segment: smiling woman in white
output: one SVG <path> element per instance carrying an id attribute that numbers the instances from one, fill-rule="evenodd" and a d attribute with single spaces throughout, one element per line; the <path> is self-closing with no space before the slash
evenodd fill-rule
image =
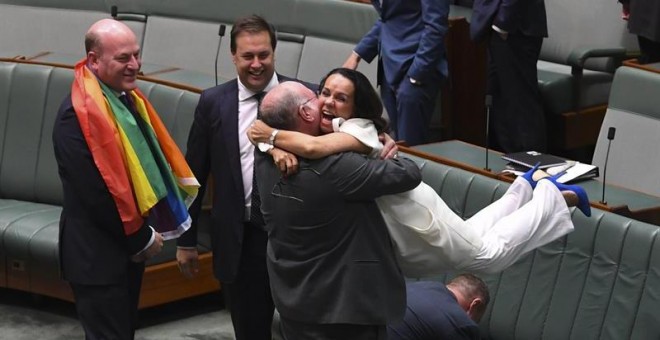
<path id="1" fill-rule="evenodd" d="M 481 272 L 498 272 L 513 264 L 523 255 L 572 231 L 573 227 L 566 199 L 560 190 L 547 178 L 537 182 L 518 177 L 502 197 L 467 220 L 463 220 L 451 210 L 432 188 L 423 182 L 413 190 L 395 195 L 382 196 L 376 200 L 398 251 L 397 255 L 401 268 L 406 276 L 415 277 L 435 275 L 450 270 L 461 270 Z M 277 147 L 308 158 L 318 158 L 333 153 L 351 150 L 365 153 L 373 157 L 380 155 L 383 146 L 379 140 L 376 126 L 372 119 L 352 118 L 363 110 L 380 113 L 382 109 L 371 100 L 365 101 L 362 97 L 377 97 L 367 79 L 360 72 L 344 69 L 335 69 L 321 82 L 319 99 L 322 104 L 323 117 L 320 128 L 325 132 L 338 132 L 316 137 L 289 131 L 280 131 L 272 142 Z M 250 138 L 258 142 L 268 141 L 274 130 L 259 121 L 249 132 Z M 373 113 L 361 116 L 373 117 Z"/>

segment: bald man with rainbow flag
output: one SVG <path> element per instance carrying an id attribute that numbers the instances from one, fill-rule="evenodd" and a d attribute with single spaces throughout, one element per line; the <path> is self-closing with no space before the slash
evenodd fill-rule
<path id="1" fill-rule="evenodd" d="M 87 339 L 133 339 L 136 326 L 136 316 L 145 261 L 160 252 L 164 239 L 175 238 L 190 227 L 191 220 L 187 209 L 196 196 L 199 185 L 183 156 L 150 103 L 137 87 L 137 75 L 141 65 L 139 45 L 133 32 L 123 23 L 110 19 L 103 19 L 93 24 L 85 36 L 86 58 L 76 64 L 71 92 L 61 105 L 54 125 L 53 142 L 64 195 L 64 202 L 60 225 L 60 259 L 63 276 L 72 287 L 77 311 Z"/>

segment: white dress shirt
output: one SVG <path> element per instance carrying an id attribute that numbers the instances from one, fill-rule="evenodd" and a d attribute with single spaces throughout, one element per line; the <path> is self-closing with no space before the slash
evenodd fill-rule
<path id="1" fill-rule="evenodd" d="M 239 105 L 238 120 L 238 132 L 240 159 L 241 163 L 243 183 L 246 211 L 245 221 L 249 220 L 249 214 L 251 207 L 251 201 L 254 159 L 254 146 L 249 140 L 246 134 L 252 123 L 256 120 L 258 104 L 254 96 L 256 93 L 246 88 L 237 76 L 238 86 L 238 101 Z M 273 76 L 263 91 L 267 92 L 271 89 L 279 84 L 276 72 Z"/>

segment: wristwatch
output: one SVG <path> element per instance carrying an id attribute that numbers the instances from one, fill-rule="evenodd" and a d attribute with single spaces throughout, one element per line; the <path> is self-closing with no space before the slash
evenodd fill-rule
<path id="1" fill-rule="evenodd" d="M 257 142 L 257 147 L 261 152 L 266 153 L 270 150 L 274 148 L 274 146 L 266 143 L 263 143 L 259 142 L 258 144 Z"/>
<path id="2" fill-rule="evenodd" d="M 272 146 L 274 146 L 275 139 L 279 131 L 278 129 L 274 129 L 271 134 L 269 138 L 269 144 Z"/>
<path id="3" fill-rule="evenodd" d="M 410 83 L 413 85 L 417 86 L 421 86 L 422 84 L 421 82 L 411 77 L 409 77 Z"/>

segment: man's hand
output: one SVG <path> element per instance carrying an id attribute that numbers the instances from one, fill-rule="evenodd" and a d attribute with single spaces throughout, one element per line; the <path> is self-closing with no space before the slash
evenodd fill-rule
<path id="1" fill-rule="evenodd" d="M 261 143 L 268 143 L 271 135 L 274 129 L 269 126 L 260 120 L 256 120 L 250 127 L 247 132 L 247 135 L 252 144 Z"/>
<path id="2" fill-rule="evenodd" d="M 297 157 L 293 154 L 277 148 L 274 148 L 269 151 L 269 153 L 272 157 L 274 162 L 281 172 L 284 177 L 292 175 L 298 172 L 298 166 L 299 166 Z"/>
<path id="3" fill-rule="evenodd" d="M 629 21 L 630 13 L 630 4 L 628 3 L 622 3 L 622 19 L 627 21 L 628 19 Z"/>
<path id="4" fill-rule="evenodd" d="M 389 135 L 390 134 L 382 133 L 378 136 L 380 141 L 383 145 L 383 148 L 380 155 L 381 159 L 387 159 L 396 158 L 398 155 L 398 147 L 396 143 Z"/>
<path id="5" fill-rule="evenodd" d="M 178 248 L 176 254 L 178 266 L 182 274 L 187 278 L 192 278 L 196 276 L 199 272 L 198 252 L 196 248 Z"/>
<path id="6" fill-rule="evenodd" d="M 131 259 L 134 262 L 143 262 L 153 257 L 159 253 L 162 249 L 163 245 L 163 236 L 159 233 L 154 231 L 154 241 L 150 246 L 139 253 L 132 256 Z"/>
<path id="7" fill-rule="evenodd" d="M 352 52 L 342 66 L 342 67 L 347 68 L 354 70 L 356 69 L 361 59 L 361 58 L 357 53 L 353 52 Z"/>

